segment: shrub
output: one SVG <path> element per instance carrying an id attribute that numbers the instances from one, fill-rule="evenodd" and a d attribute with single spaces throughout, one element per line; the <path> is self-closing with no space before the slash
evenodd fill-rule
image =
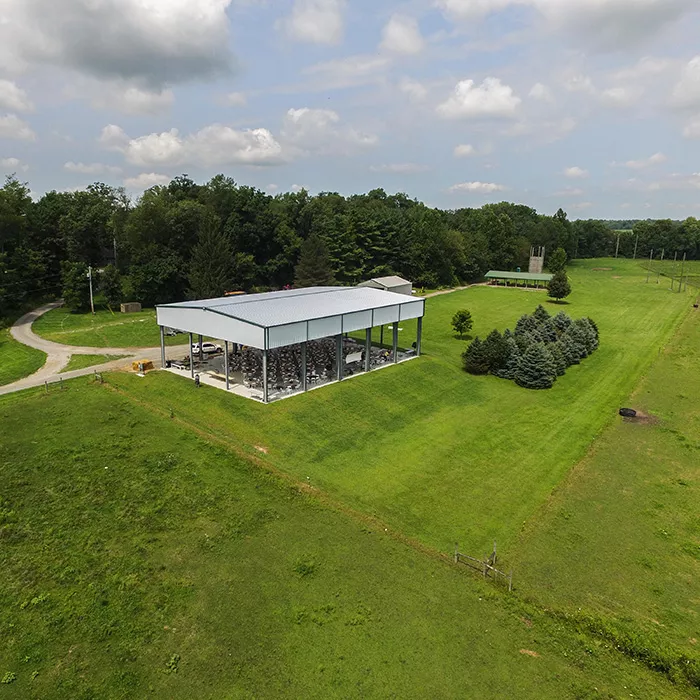
<path id="1" fill-rule="evenodd" d="M 476 337 L 463 354 L 464 369 L 470 374 L 479 375 L 489 374 L 489 359 L 487 354 L 487 350 L 479 337 Z"/>

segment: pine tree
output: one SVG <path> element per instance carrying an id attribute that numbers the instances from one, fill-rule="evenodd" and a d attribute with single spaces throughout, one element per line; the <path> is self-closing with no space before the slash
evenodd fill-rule
<path id="1" fill-rule="evenodd" d="M 558 342 L 568 366 L 579 364 L 582 358 L 581 356 L 580 349 L 568 333 L 564 333 Z"/>
<path id="2" fill-rule="evenodd" d="M 557 376 L 564 376 L 568 367 L 568 363 L 563 350 L 559 341 L 547 345 L 547 348 L 551 354 Z"/>
<path id="3" fill-rule="evenodd" d="M 525 314 L 518 319 L 514 332 L 516 336 L 521 335 L 528 333 L 535 332 L 538 326 L 537 322 L 532 316 Z"/>
<path id="4" fill-rule="evenodd" d="M 521 355 L 521 351 L 517 343 L 513 337 L 511 337 L 504 340 L 508 348 L 508 359 L 503 369 L 496 371 L 495 376 L 514 381 Z"/>
<path id="5" fill-rule="evenodd" d="M 468 373 L 476 375 L 484 375 L 489 373 L 489 363 L 488 358 L 484 344 L 477 336 L 467 348 L 463 355 L 464 368 Z"/>
<path id="6" fill-rule="evenodd" d="M 532 316 L 539 325 L 543 324 L 551 318 L 549 312 L 540 304 L 532 315 Z"/>
<path id="7" fill-rule="evenodd" d="M 473 320 L 471 314 L 468 310 L 461 310 L 456 312 L 452 319 L 452 327 L 459 335 L 461 340 L 464 334 L 472 329 L 473 325 Z"/>
<path id="8" fill-rule="evenodd" d="M 525 388 L 534 389 L 547 389 L 551 388 L 556 380 L 556 369 L 551 355 L 547 350 L 544 344 L 538 343 L 531 346 L 520 359 L 516 373 L 515 380 L 518 385 Z"/>
<path id="9" fill-rule="evenodd" d="M 222 296 L 228 290 L 232 283 L 233 251 L 228 237 L 221 229 L 218 217 L 210 217 L 202 223 L 199 234 L 197 243 L 193 248 L 188 279 L 192 297 L 196 299 L 208 299 Z"/>
<path id="10" fill-rule="evenodd" d="M 104 270 L 101 277 L 101 289 L 109 306 L 114 307 L 118 306 L 121 302 L 123 297 L 121 276 L 115 265 L 107 265 Z"/>
<path id="11" fill-rule="evenodd" d="M 553 317 L 553 322 L 557 329 L 560 334 L 564 333 L 568 329 L 572 322 L 572 319 L 568 315 L 563 312 L 559 312 L 556 316 Z"/>
<path id="12" fill-rule="evenodd" d="M 572 323 L 571 327 L 567 331 L 565 335 L 571 339 L 573 343 L 580 361 L 588 357 L 588 353 L 585 334 L 580 328 L 580 327 Z"/>
<path id="13" fill-rule="evenodd" d="M 490 373 L 495 374 L 499 371 L 505 369 L 510 355 L 510 346 L 497 329 L 492 331 L 483 343 L 483 347 L 488 361 Z"/>
<path id="14" fill-rule="evenodd" d="M 547 262 L 547 266 L 550 272 L 554 274 L 561 271 L 565 270 L 567 262 L 567 252 L 561 247 L 555 250 L 549 257 Z"/>
<path id="15" fill-rule="evenodd" d="M 585 345 L 588 354 L 594 353 L 598 346 L 598 340 L 595 332 L 589 322 L 587 318 L 581 318 L 573 322 L 581 330 L 581 338 Z"/>
<path id="16" fill-rule="evenodd" d="M 599 341 L 600 337 L 599 329 L 597 325 L 594 320 L 589 317 L 587 317 L 587 319 L 595 335 L 597 341 Z"/>
<path id="17" fill-rule="evenodd" d="M 332 271 L 330 254 L 327 245 L 317 234 L 312 233 L 302 245 L 300 258 L 295 270 L 295 287 L 331 286 L 335 284 L 335 279 Z"/>
<path id="18" fill-rule="evenodd" d="M 539 332 L 545 343 L 553 343 L 557 341 L 559 336 L 556 326 L 553 319 L 550 318 L 542 324 L 539 329 Z"/>
<path id="19" fill-rule="evenodd" d="M 562 270 L 554 274 L 554 275 L 548 286 L 549 291 L 548 293 L 550 297 L 557 300 L 562 300 L 571 294 L 571 287 L 565 271 Z"/>

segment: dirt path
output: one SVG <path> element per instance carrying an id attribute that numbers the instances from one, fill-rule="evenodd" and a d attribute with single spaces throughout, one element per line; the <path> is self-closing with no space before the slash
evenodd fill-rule
<path id="1" fill-rule="evenodd" d="M 46 353 L 47 359 L 43 367 L 35 373 L 16 382 L 0 387 L 0 395 L 43 385 L 47 381 L 52 382 L 58 380 L 59 376 L 64 379 L 70 379 L 91 374 L 96 370 L 101 371 L 115 370 L 131 366 L 132 361 L 144 359 L 160 363 L 160 348 L 100 348 L 65 345 L 41 338 L 32 329 L 32 324 L 42 315 L 61 306 L 64 302 L 52 302 L 23 315 L 11 328 L 11 334 L 18 342 Z M 125 355 L 121 359 L 71 372 L 60 374 L 61 370 L 66 367 L 72 355 Z M 168 357 L 179 356 L 187 352 L 186 346 L 165 348 Z"/>

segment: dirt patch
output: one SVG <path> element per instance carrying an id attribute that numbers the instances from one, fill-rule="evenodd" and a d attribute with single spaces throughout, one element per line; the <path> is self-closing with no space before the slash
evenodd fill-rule
<path id="1" fill-rule="evenodd" d="M 520 618 L 520 619 L 526 627 L 531 628 L 533 627 L 533 624 L 531 620 L 527 618 L 523 617 Z"/>
<path id="2" fill-rule="evenodd" d="M 612 271 L 613 268 L 611 267 L 595 267 L 590 269 L 593 271 Z"/>
<path id="3" fill-rule="evenodd" d="M 623 421 L 630 423 L 644 424 L 649 425 L 654 425 L 660 422 L 658 417 L 647 414 L 641 411 L 637 410 L 637 415 L 634 417 L 623 417 Z"/>
<path id="4" fill-rule="evenodd" d="M 521 654 L 530 656 L 534 658 L 538 658 L 541 656 L 536 652 L 531 650 L 525 649 L 520 649 L 519 651 Z"/>
<path id="5" fill-rule="evenodd" d="M 612 276 L 612 279 L 622 279 L 622 276 Z"/>
<path id="6" fill-rule="evenodd" d="M 264 454 L 268 454 L 268 449 L 262 446 L 257 445 L 253 447 L 255 448 L 254 449 Z"/>

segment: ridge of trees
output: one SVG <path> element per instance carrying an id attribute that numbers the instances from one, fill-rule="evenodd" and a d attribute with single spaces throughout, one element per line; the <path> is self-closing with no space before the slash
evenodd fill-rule
<path id="1" fill-rule="evenodd" d="M 527 266 L 530 247 L 541 245 L 553 252 L 561 248 L 569 258 L 613 255 L 618 233 L 601 221 L 570 221 L 561 209 L 553 216 L 542 215 L 527 206 L 504 202 L 448 211 L 432 208 L 402 193 L 388 194 L 380 188 L 348 197 L 329 191 L 312 196 L 305 190 L 272 196 L 220 174 L 200 185 L 184 174 L 164 186 L 153 187 L 133 202 L 122 189 L 98 183 L 76 192 L 49 192 L 34 201 L 27 185 L 11 175 L 0 189 L 0 318 L 44 296 L 62 294 L 62 270 L 73 264 L 91 265 L 96 271 L 114 265 L 107 277 L 110 301 L 141 301 L 145 306 L 179 300 L 203 291 L 209 294 L 232 290 L 263 291 L 293 284 L 303 245 L 314 234 L 327 247 L 332 278 L 339 284 L 353 284 L 372 277 L 397 273 L 420 286 L 437 287 L 478 280 L 489 269 L 509 270 Z M 700 258 L 700 224 L 694 218 L 681 222 L 637 222 L 633 231 L 621 239 L 620 254 L 631 256 L 635 233 L 639 233 L 638 257 L 648 256 L 650 248 L 685 251 L 691 259 Z"/>

